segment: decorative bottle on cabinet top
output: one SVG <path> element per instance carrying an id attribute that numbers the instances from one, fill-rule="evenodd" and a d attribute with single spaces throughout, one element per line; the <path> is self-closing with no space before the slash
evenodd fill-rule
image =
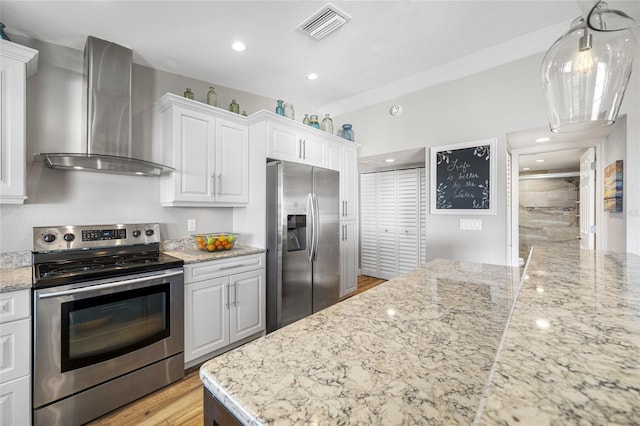
<path id="1" fill-rule="evenodd" d="M 294 109 L 292 104 L 288 103 L 284 103 L 284 113 L 285 117 L 295 120 L 295 114 Z"/>
<path id="2" fill-rule="evenodd" d="M 207 94 L 207 104 L 213 106 L 217 106 L 217 95 L 213 86 L 211 86 L 209 91 Z"/>
<path id="3" fill-rule="evenodd" d="M 342 128 L 341 136 L 346 139 L 351 141 L 355 141 L 354 137 L 354 133 L 352 129 L 352 125 L 350 124 L 344 124 L 343 123 Z"/>
<path id="4" fill-rule="evenodd" d="M 318 129 L 320 128 L 320 125 L 318 121 L 318 116 L 316 115 L 311 115 L 310 118 L 310 126 L 315 128 Z"/>
<path id="5" fill-rule="evenodd" d="M 325 114 L 325 116 L 321 124 L 321 130 L 322 130 L 331 134 L 333 134 L 333 122 L 329 115 L 330 114 Z"/>
<path id="6" fill-rule="evenodd" d="M 283 116 L 285 115 L 285 111 L 282 100 L 277 100 L 277 106 L 275 110 L 276 114 Z"/>
<path id="7" fill-rule="evenodd" d="M 229 106 L 229 111 L 238 114 L 240 113 L 239 106 L 235 99 L 232 99 L 232 101 L 230 105 Z"/>
<path id="8" fill-rule="evenodd" d="M 308 114 L 305 114 L 302 122 L 306 125 L 310 125 L 310 119 Z"/>
<path id="9" fill-rule="evenodd" d="M 185 92 L 184 93 L 184 97 L 188 99 L 194 100 L 194 95 L 190 88 L 187 88 Z"/>

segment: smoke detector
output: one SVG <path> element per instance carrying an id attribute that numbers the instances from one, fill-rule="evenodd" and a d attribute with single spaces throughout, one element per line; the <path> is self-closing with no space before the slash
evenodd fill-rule
<path id="1" fill-rule="evenodd" d="M 331 3 L 328 3 L 295 28 L 306 33 L 311 37 L 318 40 L 323 38 L 351 20 L 351 17 L 343 11 L 339 9 Z"/>

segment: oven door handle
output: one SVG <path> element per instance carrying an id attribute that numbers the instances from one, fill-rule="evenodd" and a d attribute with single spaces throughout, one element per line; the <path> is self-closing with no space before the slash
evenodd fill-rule
<path id="1" fill-rule="evenodd" d="M 183 274 L 182 270 L 178 271 L 170 272 L 138 278 L 102 284 L 86 287 L 82 287 L 64 291 L 41 294 L 37 295 L 39 299 L 43 299 L 70 295 L 88 291 L 88 289 L 92 291 L 119 287 L 140 282 L 148 281 L 152 279 L 159 279 L 166 278 Z"/>

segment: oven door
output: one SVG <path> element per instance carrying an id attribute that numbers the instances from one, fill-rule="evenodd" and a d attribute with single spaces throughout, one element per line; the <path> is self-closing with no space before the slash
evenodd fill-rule
<path id="1" fill-rule="evenodd" d="M 36 290 L 34 296 L 34 409 L 182 352 L 184 347 L 183 314 L 184 306 L 183 273 L 181 268 L 159 272 L 138 274 L 116 280 L 104 280 L 67 286 Z"/>

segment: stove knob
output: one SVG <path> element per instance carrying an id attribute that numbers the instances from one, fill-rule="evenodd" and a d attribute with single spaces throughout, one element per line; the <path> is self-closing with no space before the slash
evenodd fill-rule
<path id="1" fill-rule="evenodd" d="M 154 230 L 153 229 L 149 229 L 145 230 L 145 236 L 150 236 L 154 235 Z"/>
<path id="2" fill-rule="evenodd" d="M 71 233 L 68 233 L 63 236 L 63 239 L 68 242 L 72 242 L 75 238 L 75 235 Z"/>
<path id="3" fill-rule="evenodd" d="M 57 237 L 53 234 L 46 234 L 43 236 L 43 240 L 48 243 L 54 242 L 56 238 Z"/>
<path id="4" fill-rule="evenodd" d="M 132 234 L 134 238 L 138 238 L 141 234 L 141 231 L 139 230 L 134 230 Z"/>

